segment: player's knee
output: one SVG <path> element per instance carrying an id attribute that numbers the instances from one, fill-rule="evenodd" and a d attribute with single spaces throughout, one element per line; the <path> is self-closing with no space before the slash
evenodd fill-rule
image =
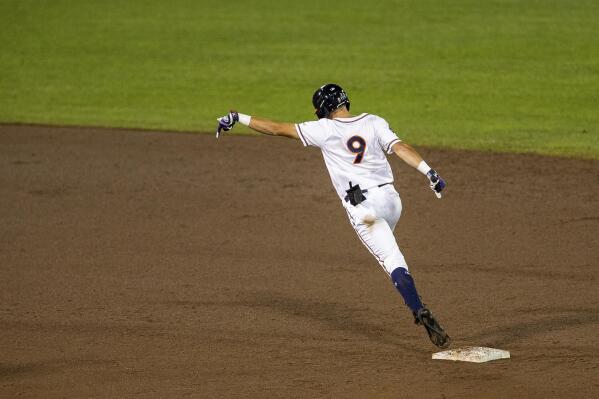
<path id="1" fill-rule="evenodd" d="M 389 275 L 397 268 L 402 268 L 408 271 L 408 266 L 401 252 L 397 251 L 388 257 L 384 261 L 385 267 Z"/>

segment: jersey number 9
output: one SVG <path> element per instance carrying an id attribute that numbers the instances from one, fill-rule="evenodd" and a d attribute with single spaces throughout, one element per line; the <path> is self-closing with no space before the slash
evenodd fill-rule
<path id="1" fill-rule="evenodd" d="M 348 139 L 347 144 L 348 149 L 353 153 L 356 154 L 353 164 L 359 164 L 363 159 L 366 148 L 366 144 L 365 140 L 361 137 L 356 135 Z"/>

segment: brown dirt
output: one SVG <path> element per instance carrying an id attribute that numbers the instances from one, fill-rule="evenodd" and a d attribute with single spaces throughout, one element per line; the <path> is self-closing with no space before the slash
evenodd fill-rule
<path id="1" fill-rule="evenodd" d="M 376 262 L 357 239 L 333 191 L 318 150 L 304 150 L 298 142 L 262 137 L 227 137 L 217 142 L 213 136 L 84 128 L 0 126 L 0 397 L 254 397 L 501 398 L 598 397 L 599 257 L 599 162 L 531 156 L 421 149 L 424 155 L 450 183 L 446 198 L 440 201 L 431 194 L 422 177 L 397 160 L 391 161 L 405 209 L 396 234 L 424 298 L 454 338 L 454 348 L 474 344 L 510 350 L 513 358 L 480 365 L 430 360 L 435 350 L 422 329 L 413 325 L 410 314 Z"/>

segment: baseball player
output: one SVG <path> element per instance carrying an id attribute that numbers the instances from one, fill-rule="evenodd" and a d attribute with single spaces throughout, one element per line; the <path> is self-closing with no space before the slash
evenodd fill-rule
<path id="1" fill-rule="evenodd" d="M 232 111 L 218 120 L 216 137 L 229 130 L 238 122 L 264 134 L 301 140 L 302 145 L 318 147 L 321 151 L 334 187 L 353 227 L 362 242 L 384 269 L 414 315 L 415 323 L 424 326 L 432 343 L 441 348 L 449 346 L 450 338 L 438 323 L 429 309 L 422 303 L 404 257 L 393 235 L 393 231 L 400 217 L 402 205 L 399 195 L 393 185 L 393 174 L 385 154 L 394 154 L 427 177 L 430 187 L 439 199 L 445 183 L 411 146 L 401 141 L 383 118 L 365 113 L 355 116 L 349 113 L 350 101 L 345 91 L 337 84 L 325 84 L 313 94 L 312 101 L 318 120 L 295 124 L 291 123 L 281 123 Z"/>

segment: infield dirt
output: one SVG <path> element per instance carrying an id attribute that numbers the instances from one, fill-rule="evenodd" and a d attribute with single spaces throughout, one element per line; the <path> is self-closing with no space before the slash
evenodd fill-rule
<path id="1" fill-rule="evenodd" d="M 395 159 L 391 161 L 404 209 L 396 235 L 425 301 L 453 337 L 453 347 L 476 345 L 510 350 L 512 359 L 484 364 L 466 364 L 430 360 L 435 350 L 421 327 L 417 327 L 386 276 L 355 235 L 332 188 L 318 149 L 304 149 L 298 141 L 260 137 L 225 137 L 217 142 L 213 136 L 87 128 L 58 128 L 0 125 L 0 397 L 230 397 L 505 398 L 598 397 L 599 393 L 599 287 L 599 162 L 534 156 L 420 149 L 427 160 L 449 181 L 446 197 L 437 201 L 421 175 Z"/>

